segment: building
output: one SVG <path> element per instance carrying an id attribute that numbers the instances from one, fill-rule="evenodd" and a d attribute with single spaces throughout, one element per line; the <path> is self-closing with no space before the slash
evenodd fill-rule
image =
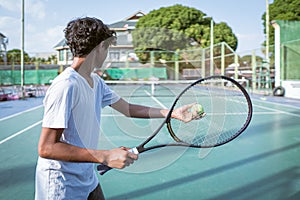
<path id="1" fill-rule="evenodd" d="M 117 44 L 113 46 L 109 49 L 108 56 L 103 66 L 108 65 L 115 65 L 112 67 L 122 67 L 119 65 L 124 65 L 124 61 L 128 60 L 132 60 L 136 59 L 134 52 L 134 48 L 132 42 L 132 37 L 131 33 L 135 28 L 135 26 L 139 18 L 145 15 L 143 12 L 139 11 L 132 15 L 122 20 L 109 25 L 108 26 L 110 29 L 116 31 L 117 37 Z M 68 46 L 63 38 L 54 48 L 57 52 L 58 64 L 61 65 L 71 65 L 73 58 Z"/>
<path id="2" fill-rule="evenodd" d="M 54 48 L 57 52 L 57 64 L 60 65 L 71 65 L 73 59 L 72 54 L 67 44 L 66 43 L 65 39 L 62 39 L 58 44 L 54 46 Z"/>

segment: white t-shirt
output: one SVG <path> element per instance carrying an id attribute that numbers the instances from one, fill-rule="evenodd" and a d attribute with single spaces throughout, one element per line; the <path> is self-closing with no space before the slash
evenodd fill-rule
<path id="1" fill-rule="evenodd" d="M 47 91 L 44 101 L 44 109 L 43 127 L 54 128 L 65 128 L 60 141 L 84 148 L 97 149 L 98 138 L 100 131 L 100 124 L 101 108 L 114 103 L 121 98 L 109 89 L 109 88 L 99 76 L 95 74 L 91 74 L 94 85 L 92 89 L 87 81 L 72 68 L 69 67 L 57 77 Z M 87 199 L 90 192 L 96 188 L 98 180 L 94 170 L 94 164 L 90 163 L 83 163 L 69 162 L 47 159 L 39 157 L 38 160 L 36 174 L 36 191 L 35 198 L 39 200 L 52 199 Z"/>

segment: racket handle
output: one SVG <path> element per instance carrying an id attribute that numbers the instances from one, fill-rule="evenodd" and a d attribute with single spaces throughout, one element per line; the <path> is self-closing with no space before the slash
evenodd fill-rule
<path id="1" fill-rule="evenodd" d="M 112 168 L 106 165 L 101 164 L 97 166 L 97 170 L 100 175 L 103 175 L 107 172 L 112 169 Z"/>
<path id="2" fill-rule="evenodd" d="M 112 169 L 112 168 L 106 165 L 101 164 L 97 166 L 97 170 L 101 176 L 102 175 L 103 175 L 107 172 Z M 138 150 L 136 149 L 138 148 L 134 148 L 130 149 L 127 151 L 135 154 L 139 154 Z"/>
<path id="3" fill-rule="evenodd" d="M 129 149 L 128 152 L 136 154 L 139 154 L 139 152 L 136 147 Z"/>

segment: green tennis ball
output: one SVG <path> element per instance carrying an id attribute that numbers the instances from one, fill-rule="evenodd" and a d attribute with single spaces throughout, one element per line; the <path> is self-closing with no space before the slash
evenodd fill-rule
<path id="1" fill-rule="evenodd" d="M 196 104 L 192 106 L 192 109 L 191 109 L 194 114 L 194 112 L 197 113 L 199 115 L 203 114 L 204 113 L 204 109 L 202 105 L 198 104 Z"/>

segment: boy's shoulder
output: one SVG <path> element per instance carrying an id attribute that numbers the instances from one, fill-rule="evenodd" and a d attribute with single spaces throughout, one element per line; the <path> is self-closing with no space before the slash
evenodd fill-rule
<path id="1" fill-rule="evenodd" d="M 55 84 L 65 82 L 72 82 L 77 79 L 78 79 L 78 75 L 76 71 L 70 67 L 68 67 L 53 80 L 52 84 Z"/>

